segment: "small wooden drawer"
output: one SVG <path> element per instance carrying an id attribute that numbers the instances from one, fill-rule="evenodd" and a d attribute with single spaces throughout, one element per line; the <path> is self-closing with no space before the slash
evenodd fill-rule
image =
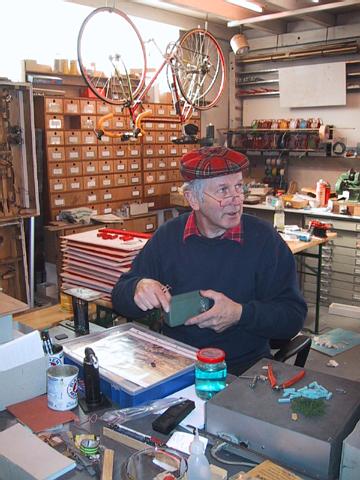
<path id="1" fill-rule="evenodd" d="M 168 181 L 180 181 L 181 179 L 180 173 L 179 170 L 169 170 L 167 171 L 168 177 Z"/>
<path id="2" fill-rule="evenodd" d="M 81 177 L 71 177 L 73 178 L 68 178 L 66 179 L 67 185 L 67 191 L 74 191 L 83 190 L 83 178 Z"/>
<path id="3" fill-rule="evenodd" d="M 60 130 L 64 128 L 64 116 L 59 114 L 52 114 L 50 115 L 45 115 L 45 127 L 46 129 L 55 130 Z"/>
<path id="4" fill-rule="evenodd" d="M 155 141 L 157 142 L 155 143 L 163 144 L 168 142 L 169 138 L 167 132 L 157 132 Z"/>
<path id="5" fill-rule="evenodd" d="M 130 159 L 128 162 L 128 169 L 131 173 L 132 172 L 140 170 L 141 166 L 141 164 L 140 159 Z"/>
<path id="6" fill-rule="evenodd" d="M 64 111 L 64 106 L 63 99 L 59 98 L 57 98 L 45 97 L 45 112 L 47 113 L 62 114 Z"/>
<path id="7" fill-rule="evenodd" d="M 80 101 L 75 99 L 64 99 L 64 114 L 80 114 Z"/>
<path id="8" fill-rule="evenodd" d="M 58 162 L 65 161 L 65 151 L 64 147 L 48 147 L 47 150 L 47 157 L 49 162 Z"/>
<path id="9" fill-rule="evenodd" d="M 96 113 L 96 100 L 89 100 L 81 99 L 80 102 L 80 112 L 81 114 L 90 115 L 95 115 Z"/>
<path id="10" fill-rule="evenodd" d="M 160 183 L 167 182 L 168 180 L 168 178 L 167 171 L 159 171 L 161 172 L 156 172 L 156 182 Z"/>
<path id="11" fill-rule="evenodd" d="M 99 115 L 107 115 L 108 113 L 112 113 L 112 110 L 111 105 L 104 101 L 100 101 L 98 99 L 96 103 L 97 111 L 96 113 Z"/>
<path id="12" fill-rule="evenodd" d="M 151 115 L 155 116 L 155 104 L 148 103 L 144 103 L 143 106 L 143 110 L 145 111 L 149 111 Z"/>
<path id="13" fill-rule="evenodd" d="M 114 209 L 114 205 L 111 203 L 104 203 L 106 204 L 102 204 L 98 205 L 98 209 L 100 210 L 100 214 L 108 214 L 112 213 Z"/>
<path id="14" fill-rule="evenodd" d="M 108 175 L 99 175 L 99 187 L 102 188 L 110 188 L 114 186 L 114 175 L 110 174 Z"/>
<path id="15" fill-rule="evenodd" d="M 80 145 L 81 143 L 81 131 L 77 130 L 66 130 L 64 133 L 65 145 Z"/>
<path id="16" fill-rule="evenodd" d="M 83 146 L 82 148 L 81 146 L 82 154 L 82 158 L 85 160 L 96 160 L 98 157 L 98 150 L 96 146 Z"/>
<path id="17" fill-rule="evenodd" d="M 169 145 L 168 146 L 168 155 L 171 156 L 175 157 L 175 156 L 179 155 L 179 149 L 178 145 L 171 144 Z"/>
<path id="18" fill-rule="evenodd" d="M 177 131 L 181 130 L 181 126 L 180 122 L 176 123 L 170 122 L 172 123 L 168 123 L 168 129 L 172 131 Z"/>
<path id="19" fill-rule="evenodd" d="M 155 184 L 156 185 L 148 185 L 144 187 L 144 196 L 146 197 L 150 197 L 159 195 L 158 191 L 159 189 L 159 185 Z"/>
<path id="20" fill-rule="evenodd" d="M 177 170 L 175 171 L 179 171 L 179 159 L 175 157 L 171 158 L 168 158 L 167 160 L 168 168 L 175 169 Z"/>
<path id="21" fill-rule="evenodd" d="M 123 106 L 121 105 L 112 105 L 112 113 L 113 111 L 114 115 L 116 115 L 120 116 L 124 114 Z"/>
<path id="22" fill-rule="evenodd" d="M 82 162 L 80 161 L 78 162 L 67 162 L 66 165 L 66 176 L 81 176 L 82 174 L 83 169 Z"/>
<path id="23" fill-rule="evenodd" d="M 66 192 L 68 193 L 56 194 L 50 194 L 50 198 L 51 208 L 62 209 L 70 207 L 75 207 L 84 204 L 85 198 L 84 192 Z"/>
<path id="24" fill-rule="evenodd" d="M 160 104 L 155 104 L 155 115 L 161 117 L 163 117 L 168 116 L 169 112 L 169 110 L 168 105 Z"/>
<path id="25" fill-rule="evenodd" d="M 99 166 L 97 161 L 84 161 L 83 164 L 83 175 L 95 175 L 99 173 Z"/>
<path id="26" fill-rule="evenodd" d="M 155 123 L 150 121 L 144 121 L 143 123 L 143 127 L 146 132 L 148 132 L 153 130 L 157 127 L 155 127 Z"/>
<path id="27" fill-rule="evenodd" d="M 64 132 L 62 131 L 57 131 L 55 130 L 53 131 L 50 130 L 46 131 L 46 135 L 47 145 L 52 145 L 50 146 L 57 145 L 63 145 L 64 143 Z"/>
<path id="28" fill-rule="evenodd" d="M 156 130 L 160 130 L 163 131 L 167 129 L 167 123 L 163 122 L 158 122 L 154 123 Z"/>
<path id="29" fill-rule="evenodd" d="M 66 179 L 64 178 L 51 178 L 53 179 L 49 179 L 49 189 L 51 193 L 62 193 L 66 191 Z"/>
<path id="30" fill-rule="evenodd" d="M 66 166 L 65 162 L 63 163 L 52 163 L 48 165 L 48 174 L 49 178 L 60 177 L 65 177 L 66 173 Z"/>
<path id="31" fill-rule="evenodd" d="M 168 154 L 168 146 L 166 145 L 157 145 L 153 148 L 155 148 L 155 155 L 160 157 L 169 155 Z"/>
<path id="32" fill-rule="evenodd" d="M 194 109 L 192 113 L 191 117 L 192 121 L 194 119 L 200 119 L 200 112 L 201 111 L 197 110 Z"/>
<path id="33" fill-rule="evenodd" d="M 172 117 L 176 117 L 177 115 L 176 109 L 172 106 L 169 106 L 168 113 L 169 116 Z"/>
<path id="34" fill-rule="evenodd" d="M 113 148 L 112 146 L 104 145 L 106 146 L 103 145 L 99 146 L 98 147 L 98 158 L 101 159 L 109 159 L 113 157 Z"/>
<path id="35" fill-rule="evenodd" d="M 164 158 L 160 158 L 155 159 L 155 169 L 158 170 L 163 170 L 168 168 L 168 159 Z"/>
<path id="36" fill-rule="evenodd" d="M 144 157 L 150 157 L 155 156 L 155 145 L 151 144 L 153 145 L 148 144 L 150 145 L 144 145 L 143 149 L 144 155 Z"/>
<path id="37" fill-rule="evenodd" d="M 142 187 L 140 186 L 134 186 L 129 188 L 131 188 L 131 198 L 138 199 L 140 199 L 142 196 Z"/>
<path id="38" fill-rule="evenodd" d="M 99 205 L 97 204 L 89 204 L 86 206 L 92 210 L 92 215 L 96 215 L 100 214 L 100 212 Z"/>
<path id="39" fill-rule="evenodd" d="M 84 176 L 83 179 L 83 186 L 85 190 L 91 190 L 99 188 L 99 176 L 95 175 L 90 175 L 92 176 Z"/>
<path id="40" fill-rule="evenodd" d="M 98 118 L 94 115 L 81 115 L 80 120 L 81 128 L 83 129 L 87 129 L 87 130 L 96 128 L 97 124 L 96 125 L 97 119 Z"/>
<path id="41" fill-rule="evenodd" d="M 184 145 L 179 145 L 178 147 L 179 153 L 180 155 L 184 155 L 189 152 L 190 152 L 193 147 L 188 146 Z"/>
<path id="42" fill-rule="evenodd" d="M 169 184 L 169 193 L 177 193 L 179 188 L 182 184 L 182 182 L 175 182 L 177 183 L 173 183 Z"/>
<path id="43" fill-rule="evenodd" d="M 95 134 L 92 130 L 88 130 L 88 131 L 81 132 L 81 143 L 87 145 L 96 145 L 97 143 L 97 138 Z"/>
<path id="44" fill-rule="evenodd" d="M 111 120 L 111 128 L 117 130 L 125 130 L 129 128 L 129 122 L 128 117 L 116 115 L 118 116 L 114 116 Z"/>
<path id="45" fill-rule="evenodd" d="M 156 163 L 155 164 L 155 159 L 149 158 L 144 158 L 144 170 L 151 170 L 155 169 Z"/>
<path id="46" fill-rule="evenodd" d="M 97 190 L 90 190 L 85 192 L 85 200 L 86 204 L 93 204 L 98 203 L 100 202 L 100 198 Z"/>
<path id="47" fill-rule="evenodd" d="M 102 202 L 109 202 L 114 200 L 113 195 L 113 189 L 103 189 L 99 190 L 99 201 Z"/>
<path id="48" fill-rule="evenodd" d="M 114 185 L 115 187 L 120 186 L 127 186 L 129 183 L 128 174 L 124 173 L 125 174 L 114 174 Z"/>
<path id="49" fill-rule="evenodd" d="M 141 153 L 141 150 L 140 145 L 128 145 L 128 156 L 131 157 L 140 157 Z"/>
<path id="50" fill-rule="evenodd" d="M 111 145 L 113 143 L 113 139 L 109 136 L 105 135 L 103 135 L 101 139 L 101 142 L 99 142 L 100 146 L 102 144 L 108 145 Z"/>
<path id="51" fill-rule="evenodd" d="M 106 174 L 113 173 L 114 169 L 114 161 L 112 160 L 99 160 L 99 173 Z"/>
<path id="52" fill-rule="evenodd" d="M 73 146 L 71 147 L 65 147 L 65 159 L 68 161 L 80 161 L 82 158 L 82 154 L 81 147 L 79 146 Z"/>
<path id="53" fill-rule="evenodd" d="M 126 159 L 121 160 L 115 159 L 114 162 L 114 172 L 117 173 L 127 172 L 128 170 L 128 160 Z"/>
<path id="54" fill-rule="evenodd" d="M 151 184 L 156 182 L 156 172 L 149 171 L 145 173 L 144 174 L 144 183 L 147 184 Z"/>
<path id="55" fill-rule="evenodd" d="M 171 143 L 172 143 L 174 139 L 175 140 L 179 138 L 179 131 L 172 131 L 168 133 L 168 142 Z"/>
<path id="56" fill-rule="evenodd" d="M 117 144 L 113 146 L 113 153 L 114 157 L 119 159 L 128 157 L 128 149 L 127 145 L 121 144 Z"/>
<path id="57" fill-rule="evenodd" d="M 154 132 L 150 130 L 146 132 L 143 138 L 143 143 L 146 144 L 151 144 L 155 143 L 155 132 Z"/>
<path id="58" fill-rule="evenodd" d="M 130 185 L 140 185 L 141 183 L 141 174 L 139 173 L 133 173 L 129 174 L 129 181 Z"/>

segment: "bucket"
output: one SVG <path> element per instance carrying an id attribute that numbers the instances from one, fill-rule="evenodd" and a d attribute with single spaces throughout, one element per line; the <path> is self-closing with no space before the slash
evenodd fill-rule
<path id="1" fill-rule="evenodd" d="M 77 391 L 78 383 L 77 379 L 79 370 L 76 366 L 66 365 L 58 365 L 49 368 L 47 371 L 47 385 L 48 407 L 54 410 L 64 411 L 74 409 L 78 404 L 78 398 Z"/>

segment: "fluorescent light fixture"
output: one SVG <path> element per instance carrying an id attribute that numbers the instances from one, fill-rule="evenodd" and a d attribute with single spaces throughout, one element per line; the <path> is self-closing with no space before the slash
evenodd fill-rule
<path id="1" fill-rule="evenodd" d="M 263 10 L 263 8 L 259 5 L 247 0 L 227 0 L 227 2 L 244 8 L 257 12 L 261 13 Z"/>
<path id="2" fill-rule="evenodd" d="M 230 45 L 235 55 L 240 55 L 247 54 L 249 50 L 249 45 L 246 36 L 242 33 L 240 33 L 233 36 L 230 41 Z"/>

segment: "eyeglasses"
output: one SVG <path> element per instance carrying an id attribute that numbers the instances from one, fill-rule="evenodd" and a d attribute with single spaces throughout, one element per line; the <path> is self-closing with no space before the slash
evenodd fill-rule
<path id="1" fill-rule="evenodd" d="M 203 193 L 214 200 L 218 202 L 220 207 L 224 207 L 230 205 L 234 200 L 239 198 L 243 196 L 244 192 L 244 188 L 242 184 L 237 184 L 239 185 L 235 185 L 234 189 L 236 193 L 228 195 L 226 194 L 229 189 L 227 188 L 223 189 L 223 198 L 217 198 L 221 196 L 220 192 L 217 197 L 205 191 Z"/>

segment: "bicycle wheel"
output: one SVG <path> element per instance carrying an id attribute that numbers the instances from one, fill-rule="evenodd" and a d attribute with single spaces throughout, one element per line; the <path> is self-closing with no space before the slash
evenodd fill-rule
<path id="1" fill-rule="evenodd" d="M 197 28 L 189 31 L 180 39 L 174 57 L 173 67 L 175 68 L 175 73 L 178 87 L 184 99 L 195 108 L 201 110 L 206 110 L 215 105 L 218 101 L 224 88 L 225 82 L 225 63 L 223 54 L 221 48 L 215 38 L 206 30 Z"/>
<path id="2" fill-rule="evenodd" d="M 146 54 L 144 45 L 139 32 L 129 17 L 119 10 L 108 7 L 102 7 L 95 10 L 88 15 L 82 24 L 79 32 L 77 46 L 78 60 L 82 76 L 93 93 L 100 99 L 112 104 L 120 104 L 131 103 L 139 94 L 144 84 L 146 69 Z"/>

